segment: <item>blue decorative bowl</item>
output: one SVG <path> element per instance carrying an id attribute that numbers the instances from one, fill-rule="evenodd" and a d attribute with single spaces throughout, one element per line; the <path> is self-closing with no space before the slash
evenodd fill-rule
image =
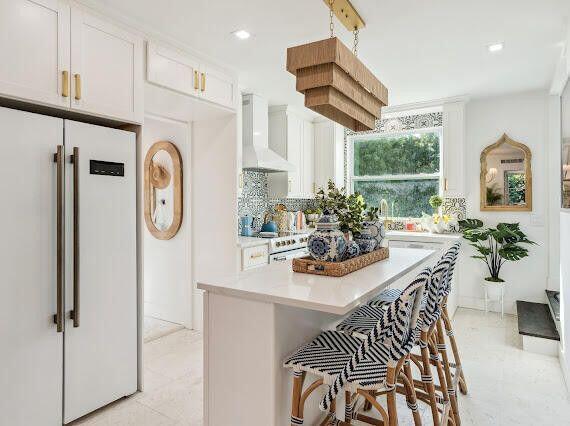
<path id="1" fill-rule="evenodd" d="M 361 254 L 365 254 L 369 253 L 373 251 L 377 248 L 378 244 L 376 239 L 364 237 L 359 237 L 361 238 L 355 238 L 354 241 L 359 247 L 360 251 Z"/>
<path id="2" fill-rule="evenodd" d="M 361 253 L 359 245 L 354 241 L 350 241 L 347 243 L 347 247 L 343 260 L 346 260 L 354 258 L 360 255 Z"/>

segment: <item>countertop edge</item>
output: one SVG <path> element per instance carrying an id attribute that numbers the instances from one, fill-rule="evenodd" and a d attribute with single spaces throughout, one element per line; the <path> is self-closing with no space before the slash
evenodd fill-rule
<path id="1" fill-rule="evenodd" d="M 199 282 L 197 284 L 197 288 L 203 290 L 214 293 L 223 295 L 264 302 L 277 304 L 339 315 L 345 315 L 365 301 L 369 300 L 372 296 L 383 290 L 422 264 L 430 261 L 440 250 L 430 250 L 433 252 L 424 259 L 419 260 L 403 270 L 400 276 L 390 278 L 374 289 L 369 291 L 343 307 L 337 307 L 314 302 L 301 301 L 280 296 L 267 295 L 245 290 L 225 287 Z M 332 276 L 331 279 L 336 279 Z"/>

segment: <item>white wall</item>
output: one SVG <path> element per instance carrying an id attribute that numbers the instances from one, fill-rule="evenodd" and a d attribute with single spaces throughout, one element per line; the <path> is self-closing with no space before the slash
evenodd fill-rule
<path id="1" fill-rule="evenodd" d="M 549 249 L 548 226 L 548 189 L 547 170 L 548 156 L 547 152 L 548 138 L 547 126 L 548 114 L 548 93 L 541 91 L 536 91 L 497 97 L 471 100 L 466 107 L 466 142 L 465 153 L 467 208 L 467 217 L 482 219 L 486 225 L 495 225 L 499 222 L 520 222 L 522 229 L 539 245 L 530 247 L 530 257 L 515 263 L 506 263 L 500 274 L 508 283 L 505 304 L 506 312 L 514 313 L 516 300 L 544 302 L 548 271 L 548 253 Z M 527 145 L 532 150 L 533 194 L 533 212 L 480 212 L 479 207 L 479 193 L 480 153 L 487 146 L 497 141 L 505 132 L 513 139 Z M 459 302 L 461 306 L 473 307 L 481 309 L 483 305 L 481 282 L 485 276 L 485 266 L 475 259 L 465 258 L 463 261 L 462 280 L 459 291 Z M 465 247 L 466 254 L 474 254 L 471 247 Z"/>
<path id="2" fill-rule="evenodd" d="M 230 274 L 238 274 L 238 264 L 236 255 L 237 247 L 237 153 L 238 127 L 236 113 L 219 118 L 192 122 L 192 215 L 192 256 L 194 292 L 193 297 L 193 328 L 201 330 L 203 310 L 202 291 L 195 288 L 197 282 L 205 282 Z"/>
<path id="3" fill-rule="evenodd" d="M 182 158 L 183 180 L 183 217 L 181 226 L 177 234 L 171 240 L 158 240 L 152 236 L 145 224 L 144 231 L 144 314 L 191 327 L 191 291 L 190 246 L 189 236 L 190 226 L 190 172 L 190 151 L 189 128 L 188 124 L 162 118 L 146 115 L 143 130 L 143 156 L 156 141 L 169 141 L 175 144 L 180 152 Z"/>

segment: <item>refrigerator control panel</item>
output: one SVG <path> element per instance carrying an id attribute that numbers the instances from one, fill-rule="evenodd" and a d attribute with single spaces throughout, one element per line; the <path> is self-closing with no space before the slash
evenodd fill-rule
<path id="1" fill-rule="evenodd" d="M 112 162 L 97 160 L 90 160 L 90 174 L 100 175 L 117 176 L 124 176 L 124 163 L 120 163 Z"/>

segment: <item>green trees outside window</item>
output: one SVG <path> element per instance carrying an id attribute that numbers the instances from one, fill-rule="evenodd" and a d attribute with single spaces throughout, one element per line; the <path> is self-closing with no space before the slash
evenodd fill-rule
<path id="1" fill-rule="evenodd" d="M 367 204 L 377 206 L 381 199 L 386 199 L 390 206 L 394 204 L 394 210 L 391 215 L 401 217 L 420 217 L 423 211 L 428 213 L 432 211 L 428 201 L 430 197 L 439 193 L 440 170 L 440 132 L 435 131 L 418 133 L 413 132 L 390 136 L 372 135 L 368 138 L 358 138 L 353 141 L 353 161 L 352 180 L 354 191 L 360 192 L 364 197 Z"/>

